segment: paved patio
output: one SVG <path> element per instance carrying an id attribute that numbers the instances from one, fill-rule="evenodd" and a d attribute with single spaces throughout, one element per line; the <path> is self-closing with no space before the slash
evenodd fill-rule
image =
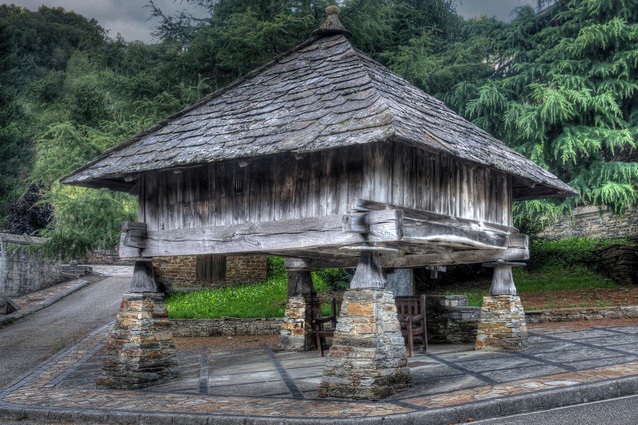
<path id="1" fill-rule="evenodd" d="M 83 423 L 151 423 L 155 424 L 270 423 L 380 423 L 391 419 L 393 423 L 411 423 L 425 421 L 444 424 L 544 409 L 638 393 L 638 322 L 625 326 L 606 325 L 573 330 L 573 326 L 536 326 L 531 328 L 530 347 L 522 352 L 508 354 L 476 352 L 469 346 L 434 346 L 428 355 L 418 354 L 409 361 L 414 387 L 394 397 L 380 401 L 356 401 L 318 398 L 316 393 L 325 360 L 314 353 L 273 352 L 270 347 L 274 337 L 196 338 L 177 338 L 181 378 L 169 383 L 138 391 L 97 390 L 94 384 L 99 373 L 112 324 L 95 330 L 91 335 L 52 359 L 19 382 L 0 392 L 0 417 L 26 413 L 30 419 L 71 420 Z"/>

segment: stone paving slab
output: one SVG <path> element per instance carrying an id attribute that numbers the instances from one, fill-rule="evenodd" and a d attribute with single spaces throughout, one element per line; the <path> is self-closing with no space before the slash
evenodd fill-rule
<path id="1" fill-rule="evenodd" d="M 414 383 L 413 388 L 382 401 L 359 401 L 318 398 L 316 392 L 325 360 L 314 353 L 273 352 L 266 343 L 242 350 L 225 349 L 219 342 L 195 347 L 177 345 L 182 379 L 139 391 L 97 390 L 95 385 L 112 325 L 96 329 L 91 335 L 52 359 L 20 381 L 0 392 L 0 416 L 15 417 L 25 412 L 30 419 L 73 421 L 84 423 L 187 424 L 349 423 L 420 423 L 462 423 L 469 418 L 476 419 L 526 412 L 638 393 L 638 354 L 629 352 L 626 347 L 638 345 L 638 324 L 626 327 L 598 327 L 584 332 L 536 327 L 531 329 L 530 349 L 510 354 L 467 351 L 470 347 L 433 346 L 430 355 L 418 354 L 409 361 Z"/>

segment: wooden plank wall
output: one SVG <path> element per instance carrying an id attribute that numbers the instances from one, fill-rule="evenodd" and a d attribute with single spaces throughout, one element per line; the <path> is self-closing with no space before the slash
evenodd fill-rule
<path id="1" fill-rule="evenodd" d="M 256 160 L 247 163 L 219 163 L 177 171 L 166 171 L 146 175 L 140 181 L 139 219 L 147 223 L 149 230 L 167 230 L 227 225 L 347 213 L 355 198 L 362 198 L 390 204 L 505 225 L 511 225 L 511 182 L 508 176 L 482 167 L 472 167 L 442 155 L 432 154 L 407 145 L 383 143 L 342 148 L 337 150 L 317 152 L 300 157 L 285 155 Z"/>

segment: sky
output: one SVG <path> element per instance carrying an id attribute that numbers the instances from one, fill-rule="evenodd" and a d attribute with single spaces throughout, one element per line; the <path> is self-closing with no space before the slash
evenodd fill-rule
<path id="1" fill-rule="evenodd" d="M 15 0 L 1 2 L 36 10 L 41 4 L 50 7 L 62 7 L 67 10 L 71 10 L 88 18 L 95 18 L 103 28 L 109 31 L 109 37 L 114 38 L 120 33 L 126 41 L 140 40 L 148 43 L 155 41 L 150 33 L 159 21 L 149 20 L 150 10 L 147 6 L 148 0 Z M 535 7 L 537 0 L 455 0 L 458 14 L 466 18 L 471 18 L 484 15 L 502 20 L 509 20 L 513 17 L 511 13 L 513 9 L 528 4 Z M 187 7 L 195 13 L 200 13 L 203 9 L 188 5 L 180 0 L 155 0 L 155 5 L 169 15 L 176 11 L 182 10 Z"/>

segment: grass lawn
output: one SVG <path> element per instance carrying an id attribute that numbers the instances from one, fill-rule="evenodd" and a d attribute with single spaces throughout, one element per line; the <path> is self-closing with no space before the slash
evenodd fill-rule
<path id="1" fill-rule="evenodd" d="M 262 283 L 240 285 L 217 289 L 208 289 L 190 292 L 176 292 L 168 296 L 166 301 L 169 318 L 220 318 L 224 317 L 251 318 L 284 317 L 287 298 L 287 277 L 284 275 L 271 278 Z M 319 294 L 327 292 L 325 283 L 319 276 L 313 276 L 314 287 Z M 324 315 L 330 315 L 329 304 L 322 305 L 322 311 Z"/>
<path id="2" fill-rule="evenodd" d="M 607 302 L 594 296 L 588 298 L 587 294 L 595 294 L 599 288 L 608 288 L 612 291 L 601 291 L 608 294 L 613 293 L 625 293 L 624 289 L 610 279 L 594 272 L 584 266 L 575 266 L 570 268 L 554 267 L 546 267 L 533 272 L 529 272 L 522 268 L 513 268 L 513 275 L 518 295 L 520 295 L 525 309 L 544 309 L 566 307 L 582 307 L 612 305 L 618 304 L 618 302 Z M 467 296 L 469 305 L 476 306 L 481 306 L 483 297 L 489 293 L 490 281 L 481 282 L 480 289 L 475 283 L 469 283 L 465 289 L 460 285 L 456 285 L 453 292 L 448 291 L 438 292 L 444 294 L 463 294 Z M 632 304 L 637 302 L 631 299 Z"/>
<path id="3" fill-rule="evenodd" d="M 514 280 L 525 310 L 546 309 L 568 307 L 590 307 L 614 305 L 631 305 L 638 304 L 638 288 L 625 288 L 583 266 L 576 266 L 569 268 L 549 266 L 530 273 L 522 268 L 514 268 Z M 271 278 L 264 283 L 241 285 L 218 289 L 212 289 L 193 292 L 173 293 L 167 299 L 169 318 L 213 318 L 230 317 L 245 318 L 268 317 L 283 317 L 287 298 L 287 279 L 284 274 Z M 450 290 L 444 289 L 431 294 L 463 294 L 467 296 L 469 304 L 473 306 L 480 306 L 484 295 L 488 295 L 490 282 L 484 280 L 479 282 L 473 281 L 454 285 Z M 313 279 L 316 290 L 322 298 L 330 299 L 330 292 L 327 285 L 318 274 L 314 274 Z M 329 306 L 327 302 L 322 305 L 322 312 L 325 316 L 330 314 Z"/>

